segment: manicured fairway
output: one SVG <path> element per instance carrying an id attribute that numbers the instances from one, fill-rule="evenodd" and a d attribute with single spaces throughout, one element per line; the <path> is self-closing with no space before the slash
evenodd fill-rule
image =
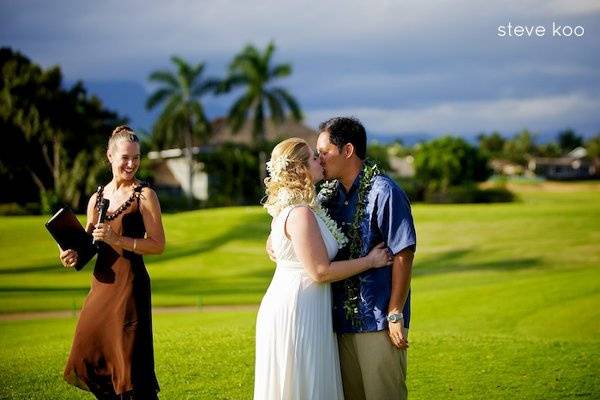
<path id="1" fill-rule="evenodd" d="M 274 265 L 266 257 L 263 244 L 269 229 L 267 214 L 260 207 L 221 209 L 166 215 L 164 219 L 168 250 L 161 256 L 146 258 L 153 281 L 154 305 L 178 305 L 258 303 L 268 284 Z M 93 262 L 80 272 L 65 269 L 58 262 L 56 246 L 43 226 L 44 217 L 0 217 L 0 312 L 9 312 L 31 310 L 47 310 L 79 308 L 89 289 L 90 274 L 93 269 Z"/>
<path id="2" fill-rule="evenodd" d="M 574 185 L 526 187 L 519 189 L 520 203 L 488 205 L 417 205 L 413 208 L 419 237 L 419 245 L 413 273 L 413 318 L 410 329 L 409 384 L 412 399 L 529 399 L 600 398 L 600 184 Z M 164 217 L 169 246 L 164 256 L 147 259 L 153 282 L 154 305 L 178 305 L 258 303 L 274 270 L 263 249 L 269 222 L 262 208 L 236 208 L 181 213 Z M 252 393 L 254 312 L 219 312 L 161 313 L 155 315 L 155 348 L 162 399 L 249 399 Z M 78 308 L 88 288 L 90 268 L 78 273 L 64 270 L 57 264 L 55 247 L 41 227 L 44 218 L 35 217 L 0 218 L 0 313 Z M 0 321 L 0 398 L 21 399 L 65 399 L 90 398 L 63 383 L 61 376 L 75 322 L 74 317 L 49 320 Z"/>

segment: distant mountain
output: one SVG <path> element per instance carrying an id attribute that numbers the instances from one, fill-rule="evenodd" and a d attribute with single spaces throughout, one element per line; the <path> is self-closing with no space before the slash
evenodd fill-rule
<path id="1" fill-rule="evenodd" d="M 133 81 L 85 81 L 84 84 L 89 94 L 95 95 L 102 100 L 103 104 L 109 109 L 117 112 L 121 115 L 126 116 L 130 121 L 131 126 L 135 129 L 141 129 L 150 131 L 154 122 L 160 113 L 160 107 L 150 111 L 145 110 L 145 103 L 149 94 L 141 83 Z M 223 106 L 210 101 L 205 101 L 204 104 L 206 112 L 210 119 L 224 114 L 225 110 Z M 67 82 L 69 86 L 74 82 Z"/>
<path id="2" fill-rule="evenodd" d="M 410 133 L 394 134 L 372 133 L 368 133 L 368 141 L 376 141 L 383 144 L 389 144 L 399 140 L 404 145 L 410 147 L 420 142 L 428 141 L 438 136 L 438 135 L 427 133 Z"/>
<path id="3" fill-rule="evenodd" d="M 403 133 L 399 134 L 379 133 L 368 133 L 368 137 L 369 141 L 376 141 L 383 144 L 389 144 L 399 140 L 406 146 L 411 147 L 418 143 L 428 141 L 446 134 L 422 133 Z M 555 142 L 557 142 L 558 133 L 562 130 L 560 129 L 555 132 L 542 132 L 540 133 L 534 132 L 534 139 L 537 144 L 545 144 Z M 476 145 L 478 142 L 477 138 L 478 134 L 451 134 L 455 136 L 460 136 L 470 143 Z M 502 135 L 508 139 L 515 135 L 517 133 L 511 133 Z M 582 135 L 585 139 L 594 135 Z"/>
<path id="4" fill-rule="evenodd" d="M 159 112 L 148 112 L 145 108 L 145 102 L 148 95 L 141 84 L 133 81 L 86 81 L 84 84 L 90 94 L 94 94 L 100 98 L 106 107 L 121 114 L 129 118 L 131 126 L 135 129 L 140 129 L 149 130 L 154 120 Z"/>

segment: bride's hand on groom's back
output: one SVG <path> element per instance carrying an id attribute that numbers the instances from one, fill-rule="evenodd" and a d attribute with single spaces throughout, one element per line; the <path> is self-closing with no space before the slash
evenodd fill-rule
<path id="1" fill-rule="evenodd" d="M 391 265 L 393 261 L 393 255 L 390 249 L 386 246 L 384 242 L 381 242 L 372 249 L 367 256 L 371 261 L 371 268 L 378 268 Z"/>

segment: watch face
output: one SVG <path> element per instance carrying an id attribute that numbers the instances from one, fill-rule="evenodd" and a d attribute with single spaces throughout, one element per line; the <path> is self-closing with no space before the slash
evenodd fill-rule
<path id="1" fill-rule="evenodd" d="M 399 322 L 403 317 L 400 315 L 392 314 L 387 317 L 387 320 L 390 322 Z"/>

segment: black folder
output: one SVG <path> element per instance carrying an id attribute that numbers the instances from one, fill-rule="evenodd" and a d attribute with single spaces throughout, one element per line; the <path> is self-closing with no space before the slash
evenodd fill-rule
<path id="1" fill-rule="evenodd" d="M 93 237 L 87 233 L 73 212 L 69 207 L 63 207 L 55 214 L 51 218 L 45 225 L 47 229 L 55 240 L 63 250 L 71 249 L 77 251 L 78 255 L 78 260 L 75 266 L 75 270 L 80 270 L 93 258 L 97 251 L 97 247 L 92 243 Z"/>

